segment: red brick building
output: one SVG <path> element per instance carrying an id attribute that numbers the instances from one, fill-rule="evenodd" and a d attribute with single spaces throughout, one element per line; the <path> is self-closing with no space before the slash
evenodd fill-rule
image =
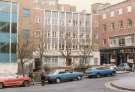
<path id="1" fill-rule="evenodd" d="M 108 3 L 104 4 L 98 3 L 92 5 L 93 24 L 93 43 L 94 47 L 96 47 L 100 49 L 101 55 L 101 64 L 108 63 L 114 63 L 118 65 L 121 63 L 127 62 L 132 64 L 135 59 L 134 60 L 135 46 L 135 0 L 128 0 L 112 5 Z"/>

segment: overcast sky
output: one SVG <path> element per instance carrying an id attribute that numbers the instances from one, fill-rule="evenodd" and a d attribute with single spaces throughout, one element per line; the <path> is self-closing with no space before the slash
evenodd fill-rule
<path id="1" fill-rule="evenodd" d="M 81 10 L 86 10 L 90 12 L 90 5 L 94 3 L 110 3 L 114 4 L 125 0 L 59 0 L 60 3 L 62 3 L 74 5 L 78 8 L 76 9 L 80 11 Z"/>

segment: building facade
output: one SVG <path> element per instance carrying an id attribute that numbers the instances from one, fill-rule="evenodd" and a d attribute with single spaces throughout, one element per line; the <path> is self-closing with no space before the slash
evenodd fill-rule
<path id="1" fill-rule="evenodd" d="M 93 5 L 92 7 L 93 19 L 93 23 L 96 23 L 94 24 L 93 25 L 93 41 L 100 50 L 101 54 L 101 64 L 104 64 L 113 63 L 117 65 L 121 64 L 122 63 L 127 63 L 132 64 L 135 58 L 135 37 L 134 32 L 135 34 L 135 24 L 134 26 L 135 20 L 134 16 L 135 14 L 135 1 L 133 0 L 126 0 L 117 4 L 112 5 L 107 3 L 108 4 L 102 4 L 98 3 Z"/>
<path id="2" fill-rule="evenodd" d="M 12 3 L 5 0 L 1 0 L 3 1 L 0 1 L 0 66 L 1 72 L 5 72 L 9 70 L 5 68 L 7 68 L 7 65 L 11 65 L 9 67 L 13 68 L 13 66 L 16 62 L 16 52 L 17 36 L 17 4 L 16 2 L 12 2 Z"/>
<path id="3" fill-rule="evenodd" d="M 53 67 L 61 67 L 74 66 L 78 66 L 79 64 L 92 65 L 96 65 L 100 62 L 93 62 L 92 53 L 89 48 L 91 40 L 90 34 L 91 32 L 91 27 L 90 25 L 91 21 L 90 16 L 92 15 L 85 13 L 72 12 L 60 11 L 51 11 L 45 10 L 44 15 L 44 34 L 45 50 L 44 54 L 43 63 L 48 66 Z M 86 59 L 84 62 L 83 57 L 85 54 Z M 67 56 L 69 56 L 68 60 L 66 60 L 67 58 Z"/>

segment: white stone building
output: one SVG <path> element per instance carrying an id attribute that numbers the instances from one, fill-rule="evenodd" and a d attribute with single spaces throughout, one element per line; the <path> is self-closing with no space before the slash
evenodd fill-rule
<path id="1" fill-rule="evenodd" d="M 44 50 L 43 64 L 47 65 L 51 67 L 62 67 L 73 66 L 77 66 L 81 64 L 88 65 L 99 65 L 99 57 L 95 57 L 92 55 L 98 56 L 100 55 L 99 52 L 94 52 L 94 53 L 90 51 L 92 49 L 89 49 L 91 44 L 91 22 L 91 15 L 87 13 L 83 12 L 73 12 L 57 11 L 53 11 L 45 10 L 44 13 L 43 34 L 44 44 L 45 52 Z M 65 58 L 69 55 L 68 61 L 67 58 Z M 85 61 L 83 57 L 88 57 L 85 59 Z M 95 60 L 96 62 L 96 63 L 94 62 Z M 68 53 L 70 54 L 67 54 Z"/>

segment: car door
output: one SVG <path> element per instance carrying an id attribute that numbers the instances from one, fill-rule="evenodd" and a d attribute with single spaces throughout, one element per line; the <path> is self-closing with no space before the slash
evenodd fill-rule
<path id="1" fill-rule="evenodd" d="M 73 76 L 73 72 L 68 72 L 70 71 L 66 72 L 66 75 L 64 75 L 68 78 L 66 79 L 69 80 L 73 79 L 74 75 Z"/>
<path id="2" fill-rule="evenodd" d="M 22 77 L 18 76 L 16 76 L 15 83 L 17 85 L 21 85 L 23 80 L 22 81 Z"/>
<path id="3" fill-rule="evenodd" d="M 67 80 L 67 73 L 65 72 L 59 72 L 59 76 L 57 77 L 59 77 L 63 80 L 65 80 L 63 81 Z"/>
<path id="4" fill-rule="evenodd" d="M 13 77 L 9 77 L 5 79 L 5 85 L 8 86 L 12 86 L 16 85 L 16 78 Z"/>

